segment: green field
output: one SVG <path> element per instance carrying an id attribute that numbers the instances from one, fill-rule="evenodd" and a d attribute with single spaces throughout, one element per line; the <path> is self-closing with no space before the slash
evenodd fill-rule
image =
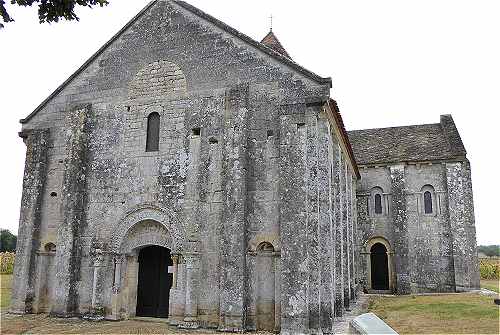
<path id="1" fill-rule="evenodd" d="M 499 334 L 499 316 L 500 306 L 493 304 L 493 297 L 484 296 L 477 294 L 445 294 L 441 295 L 417 296 L 370 297 L 369 311 L 375 313 L 400 334 Z"/>
<path id="2" fill-rule="evenodd" d="M 8 308 L 9 304 L 10 304 L 11 290 L 12 282 L 12 275 L 0 274 L 0 310 L 4 310 L 4 309 Z"/>

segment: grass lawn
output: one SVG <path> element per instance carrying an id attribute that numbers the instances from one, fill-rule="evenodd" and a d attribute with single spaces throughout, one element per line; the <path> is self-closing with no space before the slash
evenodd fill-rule
<path id="1" fill-rule="evenodd" d="M 369 310 L 381 318 L 400 334 L 499 334 L 499 318 L 500 306 L 493 304 L 493 298 L 476 294 L 452 294 L 448 295 L 410 296 L 380 297 L 370 297 Z"/>
<path id="2" fill-rule="evenodd" d="M 500 281 L 497 279 L 490 280 L 482 279 L 480 284 L 481 288 L 484 288 L 495 292 L 500 293 L 499 287 L 500 285 Z"/>
<path id="3" fill-rule="evenodd" d="M 8 307 L 10 303 L 11 292 L 12 282 L 12 275 L 0 274 L 0 310 L 5 310 L 3 309 L 9 308 Z"/>

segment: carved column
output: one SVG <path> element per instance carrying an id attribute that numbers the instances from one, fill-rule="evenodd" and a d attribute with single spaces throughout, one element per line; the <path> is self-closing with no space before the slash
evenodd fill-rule
<path id="1" fill-rule="evenodd" d="M 36 253 L 40 246 L 39 236 L 40 232 L 41 216 L 41 208 L 42 204 L 47 172 L 47 159 L 49 143 L 49 129 L 23 131 L 20 135 L 27 146 L 21 206 L 14 272 L 13 288 L 10 311 L 13 313 L 32 313 L 34 294 L 34 282 L 36 278 Z"/>
<path id="2" fill-rule="evenodd" d="M 181 328 L 187 328 L 192 329 L 199 328 L 198 317 L 198 301 L 199 275 L 199 255 L 196 253 L 186 253 L 184 257 L 186 269 L 185 302 L 185 313 L 183 322 L 178 326 Z"/>
<path id="3" fill-rule="evenodd" d="M 178 269 L 179 255 L 175 254 L 174 253 L 171 257 L 173 263 L 172 267 L 172 289 L 177 289 L 178 271 Z"/>
<path id="4" fill-rule="evenodd" d="M 123 292 L 124 300 L 124 304 L 126 304 L 126 317 L 136 317 L 137 296 L 138 276 L 139 266 L 138 259 L 138 255 L 134 253 L 135 254 L 127 254 L 125 257 L 126 267 L 126 271 L 124 283 L 124 294 Z"/>
<path id="5" fill-rule="evenodd" d="M 95 320 L 102 320 L 104 317 L 104 308 L 102 299 L 103 291 L 103 277 L 104 255 L 102 249 L 95 249 L 93 252 L 93 279 L 92 296 L 91 313 L 85 317 L 88 319 Z"/>
<path id="6" fill-rule="evenodd" d="M 122 276 L 122 266 L 126 260 L 124 255 L 115 254 L 112 259 L 113 265 L 113 279 L 112 286 L 111 309 L 111 314 L 106 317 L 107 319 L 116 320 L 121 320 L 121 312 L 120 312 L 122 304 L 122 290 L 121 286 Z"/>

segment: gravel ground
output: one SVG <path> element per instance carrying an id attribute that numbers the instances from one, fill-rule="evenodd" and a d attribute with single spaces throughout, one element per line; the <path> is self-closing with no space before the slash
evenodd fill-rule
<path id="1" fill-rule="evenodd" d="M 79 318 L 70 318 L 66 319 L 49 317 L 45 314 L 14 315 L 6 313 L 3 311 L 0 316 L 0 333 L 3 334 L 182 334 L 230 334 L 207 329 L 189 330 L 183 330 L 176 327 L 170 326 L 164 322 L 156 322 L 135 320 L 117 321 L 104 321 L 94 322 L 83 320 Z M 256 332 L 255 334 L 274 334 L 269 332 Z"/>
<path id="2" fill-rule="evenodd" d="M 4 310 L 0 312 L 0 334 L 182 334 L 235 334 L 233 333 L 224 333 L 213 330 L 202 329 L 194 330 L 182 330 L 169 325 L 164 322 L 156 322 L 140 320 L 112 321 L 105 321 L 95 322 L 83 320 L 79 318 L 69 318 L 65 319 L 48 317 L 48 314 L 39 314 L 17 315 L 7 313 Z M 346 313 L 341 320 L 337 320 L 335 330 L 336 334 L 344 334 L 348 332 L 349 322 L 358 315 L 365 312 L 368 304 L 368 296 L 361 294 L 356 304 L 352 306 L 352 310 Z M 274 334 L 271 332 L 254 332 L 251 334 L 267 335 Z"/>

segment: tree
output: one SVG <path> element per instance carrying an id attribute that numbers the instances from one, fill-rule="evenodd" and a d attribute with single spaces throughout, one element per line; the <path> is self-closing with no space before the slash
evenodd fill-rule
<path id="1" fill-rule="evenodd" d="M 0 252 L 7 252 L 5 251 L 15 252 L 17 241 L 17 237 L 8 231 L 9 230 L 2 229 L 0 231 Z"/>
<path id="2" fill-rule="evenodd" d="M 478 251 L 484 253 L 486 256 L 491 257 L 496 256 L 496 257 L 500 256 L 500 245 L 480 245 L 482 246 L 478 246 Z"/>
<path id="3" fill-rule="evenodd" d="M 80 6 L 93 8 L 91 7 L 98 5 L 102 7 L 108 4 L 108 0 L 10 0 L 10 4 L 19 6 L 30 7 L 34 4 L 38 5 L 38 15 L 40 23 L 49 22 L 47 23 L 57 22 L 62 18 L 70 21 L 79 19 L 75 12 L 75 7 Z M 13 18 L 10 16 L 5 6 L 5 0 L 0 0 L 0 16 L 4 23 L 13 22 Z M 1 21 L 0 23 L 0 29 L 4 27 Z"/>

